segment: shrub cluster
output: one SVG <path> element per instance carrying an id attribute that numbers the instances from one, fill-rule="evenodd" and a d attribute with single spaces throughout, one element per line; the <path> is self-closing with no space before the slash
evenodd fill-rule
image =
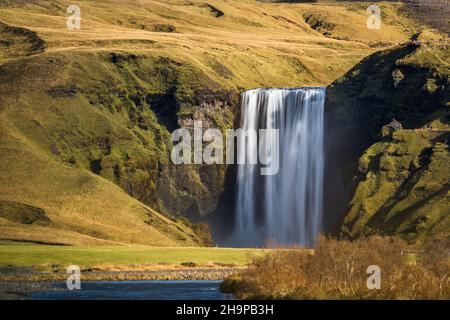
<path id="1" fill-rule="evenodd" d="M 262 258 L 255 259 L 249 268 L 241 273 L 228 279 L 222 284 L 221 289 L 226 292 L 232 292 L 240 299 L 450 299 L 450 274 L 449 241 L 437 241 L 418 251 L 411 251 L 402 239 L 387 237 L 374 237 L 352 241 L 330 239 L 320 236 L 314 251 L 301 248 L 280 248 L 272 250 Z M 369 289 L 366 282 L 370 276 L 367 269 L 372 265 L 379 266 L 381 271 L 381 289 Z"/>

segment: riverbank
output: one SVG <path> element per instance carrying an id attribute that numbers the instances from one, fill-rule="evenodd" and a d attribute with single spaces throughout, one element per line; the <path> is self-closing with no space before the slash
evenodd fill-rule
<path id="1" fill-rule="evenodd" d="M 186 281 L 221 281 L 245 269 L 245 267 L 239 267 L 235 268 L 192 268 L 157 270 L 133 271 L 90 271 L 81 273 L 81 283 L 90 283 L 102 281 L 111 282 L 144 281 L 173 281 L 177 280 Z M 9 267 L 9 271 L 5 273 L 5 268 L 0 268 L 0 300 L 17 299 L 27 299 L 32 293 L 41 292 L 65 291 L 66 280 L 68 275 L 62 272 L 39 272 L 32 268 L 19 268 Z"/>
<path id="2" fill-rule="evenodd" d="M 39 292 L 48 292 L 52 290 L 53 286 L 51 282 L 45 282 L 23 281 L 9 281 L 3 282 L 3 280 L 0 284 L 0 300 L 26 300 L 30 293 Z"/>
<path id="3" fill-rule="evenodd" d="M 237 267 L 233 268 L 188 268 L 170 269 L 131 271 L 81 271 L 81 281 L 130 281 L 153 280 L 222 280 L 246 269 L 245 267 Z M 19 268 L 14 268 L 18 271 L 5 272 L 0 267 L 0 284 L 11 282 L 28 282 L 33 283 L 53 281 L 53 282 L 66 281 L 68 274 L 60 271 L 54 272 L 39 272 L 33 269 L 29 272 L 24 272 Z"/>
<path id="4" fill-rule="evenodd" d="M 221 281 L 233 275 L 246 269 L 247 265 L 257 257 L 261 256 L 268 250 L 262 249 L 222 248 L 200 247 L 173 247 L 169 248 L 142 246 L 54 246 L 31 244 L 20 244 L 2 243 L 0 247 L 0 299 L 24 299 L 32 292 L 45 292 L 55 290 L 55 282 L 60 287 L 65 285 L 68 275 L 66 270 L 68 266 L 75 265 L 80 267 L 82 283 L 102 281 L 115 282 L 138 281 L 171 281 L 178 280 Z"/>
<path id="5" fill-rule="evenodd" d="M 81 284 L 80 290 L 68 290 L 65 283 L 61 282 L 9 282 L 0 284 L 0 300 L 115 300 L 117 299 L 124 300 L 225 300 L 234 299 L 234 295 L 221 292 L 219 286 L 221 281 L 213 280 L 171 280 L 167 281 L 151 280 L 143 280 L 139 281 L 86 281 Z"/>

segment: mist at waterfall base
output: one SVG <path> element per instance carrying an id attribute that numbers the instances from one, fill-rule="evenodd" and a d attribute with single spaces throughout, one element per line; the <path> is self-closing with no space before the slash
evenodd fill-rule
<path id="1" fill-rule="evenodd" d="M 244 150 L 245 164 L 237 165 L 237 187 L 233 241 L 235 246 L 262 246 L 269 240 L 285 245 L 297 244 L 304 246 L 312 246 L 322 227 L 324 164 L 324 109 L 326 92 L 325 88 L 290 88 L 286 89 L 256 89 L 243 92 L 241 110 L 241 128 L 245 130 L 272 129 L 279 129 L 279 170 L 276 175 L 260 175 L 260 164 L 250 164 L 261 150 L 268 154 L 275 152 L 273 145 L 254 139 L 243 139 L 239 143 L 238 149 Z"/>

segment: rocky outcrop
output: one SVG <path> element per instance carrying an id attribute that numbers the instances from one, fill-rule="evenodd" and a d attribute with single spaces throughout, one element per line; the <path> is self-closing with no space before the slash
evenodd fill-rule
<path id="1" fill-rule="evenodd" d="M 375 234 L 398 235 L 413 241 L 449 237 L 450 218 L 448 214 L 450 183 L 450 156 L 447 142 L 450 135 L 449 131 L 444 132 L 423 130 L 399 130 L 392 133 L 392 138 L 387 141 L 380 141 L 369 147 L 359 159 L 358 183 L 345 218 L 342 231 L 350 237 Z"/>
<path id="2" fill-rule="evenodd" d="M 385 138 L 388 137 L 392 137 L 393 133 L 402 129 L 403 129 L 403 127 L 400 122 L 396 121 L 398 120 L 393 119 L 391 122 L 384 126 L 382 128 L 380 133 L 381 137 Z"/>
<path id="3" fill-rule="evenodd" d="M 18 202 L 0 200 L 0 218 L 19 223 L 24 224 L 28 224 L 47 225 L 51 223 L 51 220 L 43 209 L 35 207 L 22 203 L 16 203 Z"/>
<path id="4" fill-rule="evenodd" d="M 449 200 L 448 195 L 450 169 L 448 165 L 449 153 L 448 137 L 450 130 L 449 89 L 449 67 L 442 63 L 441 57 L 448 56 L 448 45 L 437 40 L 421 44 L 416 42 L 377 53 L 365 59 L 332 85 L 328 91 L 327 113 L 328 155 L 327 170 L 329 178 L 326 197 L 332 205 L 328 205 L 326 212 L 335 223 L 343 219 L 342 229 L 333 229 L 336 233 L 340 232 L 349 237 L 373 234 L 398 234 L 412 241 L 449 236 L 450 222 L 448 215 Z M 335 188 L 340 186 L 345 190 L 337 194 Z"/>
<path id="5" fill-rule="evenodd" d="M 201 6 L 205 7 L 210 13 L 210 14 L 217 18 L 223 17 L 225 13 L 219 9 L 212 5 L 208 3 L 206 3 Z"/>
<path id="6" fill-rule="evenodd" d="M 0 22 L 0 63 L 7 60 L 24 56 L 28 56 L 34 54 L 40 53 L 44 51 L 46 47 L 45 43 L 35 32 L 25 28 L 11 26 L 4 23 Z"/>

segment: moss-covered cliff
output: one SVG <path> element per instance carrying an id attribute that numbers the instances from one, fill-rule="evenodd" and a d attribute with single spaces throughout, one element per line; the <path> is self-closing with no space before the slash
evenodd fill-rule
<path id="1" fill-rule="evenodd" d="M 403 129 L 395 132 L 392 136 L 386 140 L 375 143 L 366 150 L 359 161 L 359 174 L 357 187 L 350 204 L 350 208 L 344 219 L 343 231 L 351 237 L 374 234 L 400 235 L 410 240 L 423 240 L 449 236 L 450 220 L 449 208 L 450 202 L 450 187 L 449 183 L 450 171 L 450 158 L 448 146 L 449 131 L 430 131 L 426 129 L 407 130 Z"/>
<path id="2" fill-rule="evenodd" d="M 173 145 L 170 131 L 181 125 L 189 127 L 189 121 L 202 120 L 207 125 L 225 129 L 231 127 L 234 120 L 232 106 L 236 105 L 237 93 L 224 90 L 194 67 L 163 56 L 157 57 L 127 53 L 108 53 L 48 54 L 15 61 L 0 66 L 0 81 L 4 84 L 0 89 L 3 130 L 16 130 L 26 140 L 51 160 L 62 163 L 71 168 L 89 171 L 119 186 L 128 194 L 160 212 L 173 217 L 188 216 L 197 218 L 214 211 L 223 192 L 225 166 L 191 165 L 176 166 L 170 160 L 170 151 Z M 3 181 L 3 197 L 20 202 L 20 194 L 10 192 L 8 182 Z M 14 153 L 11 142 L 4 141 L 2 161 L 7 161 L 7 154 Z M 209 235 L 201 227 L 190 226 L 205 236 L 205 242 L 211 242 Z M 28 90 L 22 90 L 23 83 L 28 83 Z"/>
<path id="3" fill-rule="evenodd" d="M 329 167 L 340 171 L 341 176 L 334 179 L 346 186 L 348 202 L 342 201 L 338 210 L 333 212 L 337 215 L 344 213 L 342 232 L 350 237 L 379 233 L 401 235 L 410 240 L 424 240 L 428 238 L 449 237 L 450 215 L 449 180 L 450 176 L 449 155 L 450 112 L 449 97 L 449 41 L 428 31 L 416 37 L 408 44 L 372 55 L 353 68 L 347 75 L 335 82 L 329 91 L 328 132 L 333 142 L 329 149 Z M 398 126 L 387 126 L 395 118 Z"/>

